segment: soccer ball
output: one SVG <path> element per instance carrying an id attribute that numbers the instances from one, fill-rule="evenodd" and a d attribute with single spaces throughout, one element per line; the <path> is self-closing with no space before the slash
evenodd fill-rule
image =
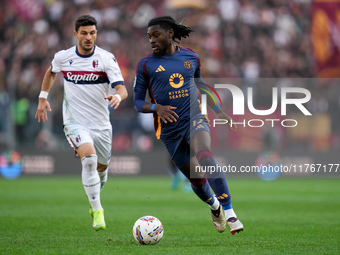
<path id="1" fill-rule="evenodd" d="M 156 244 L 160 241 L 163 236 L 164 231 L 163 226 L 159 219 L 153 216 L 143 216 L 136 221 L 133 227 L 133 235 L 136 241 L 141 244 L 148 245 L 152 244 L 150 245 Z"/>

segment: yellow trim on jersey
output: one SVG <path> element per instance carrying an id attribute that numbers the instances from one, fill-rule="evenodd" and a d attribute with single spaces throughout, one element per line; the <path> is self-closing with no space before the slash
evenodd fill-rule
<path id="1" fill-rule="evenodd" d="M 160 139 L 161 131 L 161 120 L 159 116 L 157 114 L 157 119 L 158 125 L 157 126 L 156 135 L 157 139 Z M 157 104 L 157 102 L 155 99 L 155 104 Z"/>
<path id="2" fill-rule="evenodd" d="M 157 114 L 158 118 L 158 125 L 157 129 L 156 134 L 157 139 L 160 139 L 161 131 L 161 120 L 159 116 Z"/>

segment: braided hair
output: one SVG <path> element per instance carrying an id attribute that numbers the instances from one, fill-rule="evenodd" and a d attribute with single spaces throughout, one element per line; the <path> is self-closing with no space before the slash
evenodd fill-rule
<path id="1" fill-rule="evenodd" d="M 170 16 L 162 16 L 151 19 L 148 24 L 148 27 L 156 25 L 158 25 L 164 29 L 167 30 L 173 29 L 174 30 L 174 34 L 172 38 L 175 42 L 180 43 L 175 39 L 181 40 L 181 38 L 184 38 L 189 37 L 189 34 L 194 31 L 191 27 L 183 25 L 184 19 L 181 23 L 177 24 L 175 20 Z"/>

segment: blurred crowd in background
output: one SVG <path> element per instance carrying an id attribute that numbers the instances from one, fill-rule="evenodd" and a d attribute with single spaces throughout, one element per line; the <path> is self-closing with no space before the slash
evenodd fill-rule
<path id="1" fill-rule="evenodd" d="M 0 17 L 0 147 L 33 147 L 52 150 L 62 150 L 69 147 L 63 133 L 62 122 L 63 76 L 59 74 L 48 98 L 52 108 L 47 124 L 38 124 L 34 117 L 36 111 L 42 79 L 56 52 L 71 47 L 77 43 L 73 34 L 75 19 L 83 14 L 90 14 L 98 20 L 98 32 L 97 45 L 115 54 L 124 78 L 130 96 L 111 116 L 115 133 L 112 149 L 121 151 L 150 150 L 156 145 L 151 114 L 140 116 L 133 108 L 133 85 L 136 67 L 140 59 L 151 52 L 146 33 L 148 20 L 153 17 L 166 14 L 171 15 L 178 21 L 192 27 L 195 31 L 190 37 L 182 40 L 179 46 L 188 47 L 199 53 L 202 61 L 202 78 L 219 78 L 230 77 L 246 79 L 252 82 L 240 86 L 244 89 L 251 86 L 254 90 L 254 101 L 264 107 L 271 107 L 271 89 L 256 81 L 266 78 L 273 78 L 281 82 L 288 78 L 316 78 L 318 73 L 311 40 L 312 26 L 312 0 L 197 0 L 193 1 L 163 0 L 23 0 L 5 0 Z M 340 86 L 333 80 L 314 84 L 305 80 L 296 86 L 309 88 L 313 96 L 307 107 L 313 114 L 313 118 L 306 120 L 301 115 L 295 118 L 301 118 L 298 129 L 286 131 L 272 128 L 270 132 L 256 131 L 260 143 L 243 147 L 236 142 L 228 149 L 240 149 L 247 150 L 264 149 L 269 136 L 276 141 L 272 146 L 281 149 L 297 146 L 314 150 L 339 149 L 339 136 Z M 220 139 L 213 139 L 213 146 L 222 146 L 227 142 Z M 245 137 L 250 134 L 240 127 L 237 135 Z M 230 112 L 231 102 L 225 110 Z M 225 129 L 219 132 L 230 132 Z"/>

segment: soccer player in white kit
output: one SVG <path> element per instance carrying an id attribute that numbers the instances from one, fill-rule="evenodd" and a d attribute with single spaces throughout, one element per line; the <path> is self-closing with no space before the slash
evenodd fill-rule
<path id="1" fill-rule="evenodd" d="M 82 179 L 83 185 L 91 206 L 90 213 L 93 219 L 93 226 L 95 230 L 105 229 L 104 211 L 100 201 L 100 192 L 107 180 L 109 160 L 111 155 L 112 133 L 112 127 L 109 118 L 109 114 L 108 105 L 117 109 L 121 101 L 127 98 L 127 92 L 121 72 L 117 62 L 113 54 L 95 45 L 97 34 L 97 22 L 92 16 L 84 15 L 78 18 L 75 23 L 75 30 L 74 34 L 77 39 L 77 45 L 66 50 L 62 50 L 56 53 L 52 62 L 45 74 L 42 84 L 37 111 L 35 116 L 38 120 L 43 122 L 47 121 L 47 110 L 51 111 L 47 96 L 56 78 L 57 73 L 62 72 L 64 77 L 63 121 L 65 134 L 72 147 L 75 149 L 81 160 L 82 168 Z M 110 86 L 115 89 L 116 93 L 114 95 L 110 94 Z"/>

